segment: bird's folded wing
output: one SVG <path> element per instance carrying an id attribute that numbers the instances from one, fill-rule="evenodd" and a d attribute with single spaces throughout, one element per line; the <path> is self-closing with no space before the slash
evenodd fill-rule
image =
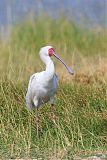
<path id="1" fill-rule="evenodd" d="M 25 97 L 26 101 L 26 104 L 28 109 L 33 108 L 32 99 L 31 94 L 32 96 L 31 91 L 31 85 L 36 76 L 36 74 L 33 74 L 30 78 L 28 86 L 28 89 L 26 95 L 26 99 Z"/>

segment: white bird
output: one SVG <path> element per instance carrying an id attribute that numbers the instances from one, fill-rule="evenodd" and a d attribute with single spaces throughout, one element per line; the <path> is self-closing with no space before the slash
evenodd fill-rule
<path id="1" fill-rule="evenodd" d="M 62 62 L 70 74 L 74 74 L 72 70 L 58 57 L 54 50 L 52 46 L 46 46 L 41 48 L 39 54 L 41 59 L 44 63 L 46 66 L 46 70 L 39 73 L 35 73 L 31 76 L 29 81 L 28 88 L 26 96 L 26 104 L 28 109 L 36 109 L 36 123 L 37 137 L 38 135 L 38 110 L 39 106 L 43 104 L 49 102 L 47 101 L 51 101 L 52 111 L 52 120 L 54 124 L 55 122 L 54 105 L 54 96 L 57 90 L 58 84 L 58 79 L 56 74 L 55 73 L 54 64 L 51 58 L 49 57 L 53 56 L 57 58 L 60 62 Z"/>

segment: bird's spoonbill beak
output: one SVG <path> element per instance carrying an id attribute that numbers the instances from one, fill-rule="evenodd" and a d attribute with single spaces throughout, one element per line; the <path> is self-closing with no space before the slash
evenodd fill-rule
<path id="1" fill-rule="evenodd" d="M 63 60 L 60 59 L 56 53 L 53 53 L 54 56 L 65 66 L 68 72 L 72 75 L 74 75 L 74 73 L 71 68 L 66 65 L 63 61 Z"/>

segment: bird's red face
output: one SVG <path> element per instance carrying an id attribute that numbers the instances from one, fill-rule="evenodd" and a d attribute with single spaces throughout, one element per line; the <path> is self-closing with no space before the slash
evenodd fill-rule
<path id="1" fill-rule="evenodd" d="M 48 55 L 51 57 L 54 53 L 55 52 L 53 48 L 49 48 L 48 51 Z"/>

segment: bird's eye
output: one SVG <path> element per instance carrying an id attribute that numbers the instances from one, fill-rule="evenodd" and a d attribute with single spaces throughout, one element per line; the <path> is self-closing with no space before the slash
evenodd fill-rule
<path id="1" fill-rule="evenodd" d="M 51 47 L 48 51 L 48 55 L 51 56 L 53 55 L 54 49 L 52 48 Z"/>

